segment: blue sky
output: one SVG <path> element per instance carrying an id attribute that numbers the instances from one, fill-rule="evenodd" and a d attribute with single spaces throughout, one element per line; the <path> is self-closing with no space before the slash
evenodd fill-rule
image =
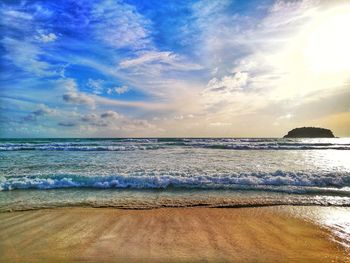
<path id="1" fill-rule="evenodd" d="M 66 137 L 185 136 L 280 136 L 293 127 L 313 125 L 330 127 L 339 135 L 350 135 L 350 114 L 349 65 L 335 69 L 349 55 L 344 47 L 341 54 L 332 55 L 339 40 L 347 44 L 341 31 L 347 29 L 343 17 L 350 16 L 349 5 L 344 1 L 331 4 L 326 1 L 250 1 L 228 0 L 206 1 L 144 1 L 138 0 L 66 1 L 0 1 L 1 29 L 0 51 L 1 59 L 0 100 L 0 137 Z M 316 52 L 312 44 L 334 30 L 324 30 L 330 24 L 341 32 L 333 36 L 334 41 Z M 314 66 L 324 62 L 332 68 L 325 69 Z"/>

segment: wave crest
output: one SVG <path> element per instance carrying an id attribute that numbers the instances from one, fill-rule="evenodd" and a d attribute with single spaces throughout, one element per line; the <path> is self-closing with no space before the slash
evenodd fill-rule
<path id="1" fill-rule="evenodd" d="M 236 150 L 311 150 L 315 149 L 320 150 L 330 149 L 341 150 L 350 150 L 350 140 L 345 138 L 328 140 L 302 139 L 297 140 L 283 139 L 261 139 L 247 138 L 235 139 L 231 138 L 203 139 L 175 138 L 141 139 L 94 139 L 70 140 L 58 141 L 53 139 L 46 141 L 39 140 L 17 141 L 12 141 L 0 140 L 0 151 L 27 151 L 31 150 L 42 151 L 121 151 L 144 150 L 149 150 L 172 147 L 185 147 Z"/>
<path id="2" fill-rule="evenodd" d="M 0 191 L 19 189 L 45 189 L 68 188 L 124 188 L 147 189 L 162 189 L 170 187 L 181 188 L 220 189 L 247 189 L 272 190 L 276 187 L 287 187 L 279 190 L 284 191 L 299 191 L 301 187 L 331 187 L 335 188 L 348 187 L 350 192 L 350 174 L 346 173 L 312 174 L 297 172 L 289 172 L 277 171 L 272 173 L 235 173 L 228 175 L 209 175 L 197 176 L 179 175 L 175 176 L 171 175 L 133 175 L 95 176 L 65 175 L 61 174 L 48 176 L 18 176 L 4 177 L 0 178 Z"/>

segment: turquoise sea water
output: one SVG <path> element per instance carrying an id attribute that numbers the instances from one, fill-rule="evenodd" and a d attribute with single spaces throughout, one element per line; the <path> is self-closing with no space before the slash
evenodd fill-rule
<path id="1" fill-rule="evenodd" d="M 264 139 L 238 138 L 236 139 L 15 139 L 0 139 L 0 211 L 30 209 L 46 207 L 69 206 L 109 206 L 129 208 L 148 208 L 170 206 L 252 206 L 285 204 L 350 206 L 350 138 L 318 139 Z"/>

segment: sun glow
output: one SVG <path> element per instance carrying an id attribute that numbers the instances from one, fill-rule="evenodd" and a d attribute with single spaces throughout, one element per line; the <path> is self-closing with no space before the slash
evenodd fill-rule
<path id="1" fill-rule="evenodd" d="M 348 81 L 350 72 L 350 5 L 345 5 L 326 10 L 314 10 L 311 12 L 303 15 L 311 20 L 300 27 L 300 31 L 292 32 L 285 46 L 279 50 L 273 55 L 269 55 L 269 61 L 272 67 L 283 73 L 275 83 L 276 87 L 274 93 L 275 98 L 280 99 L 289 99 L 294 98 L 297 104 L 304 99 L 307 95 L 317 91 L 324 91 L 341 87 Z"/>
<path id="2" fill-rule="evenodd" d="M 331 10 L 317 19 L 311 26 L 308 31 L 309 31 L 304 52 L 305 59 L 308 66 L 312 71 L 333 73 L 346 71 L 350 69 L 350 6 L 343 6 Z"/>

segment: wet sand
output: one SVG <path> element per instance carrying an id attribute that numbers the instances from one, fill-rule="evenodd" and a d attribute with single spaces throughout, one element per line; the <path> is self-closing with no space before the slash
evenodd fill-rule
<path id="1" fill-rule="evenodd" d="M 294 215 L 286 210 L 273 207 L 261 207 L 258 208 L 170 208 L 147 210 L 128 210 L 101 208 L 66 208 L 16 212 L 0 213 L 0 262 L 137 262 L 350 262 L 350 257 L 342 246 L 332 241 L 331 234 L 328 230 Z"/>

